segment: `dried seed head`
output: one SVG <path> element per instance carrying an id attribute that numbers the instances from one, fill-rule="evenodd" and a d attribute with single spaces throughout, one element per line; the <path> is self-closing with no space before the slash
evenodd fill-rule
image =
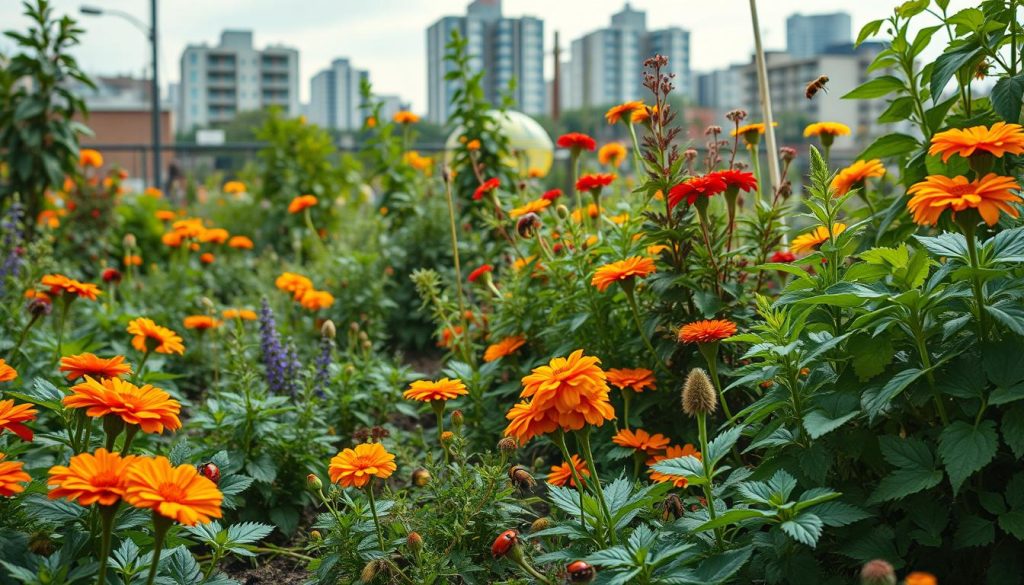
<path id="1" fill-rule="evenodd" d="M 542 517 L 537 519 L 531 524 L 530 531 L 531 534 L 544 530 L 551 526 L 551 522 L 549 518 L 545 517 Z"/>
<path id="2" fill-rule="evenodd" d="M 504 454 L 508 454 L 512 453 L 518 449 L 518 443 L 514 437 L 505 437 L 498 441 L 497 445 L 498 451 Z"/>
<path id="3" fill-rule="evenodd" d="M 737 124 L 744 120 L 747 116 L 747 111 L 740 109 L 730 111 L 726 114 L 726 118 L 733 122 Z"/>
<path id="4" fill-rule="evenodd" d="M 789 162 L 793 161 L 796 157 L 797 153 L 796 149 L 792 147 L 780 147 L 780 159 L 785 162 Z"/>
<path id="5" fill-rule="evenodd" d="M 412 484 L 417 487 L 421 487 L 425 486 L 429 483 L 431 479 L 431 475 L 429 471 L 423 468 L 417 468 L 412 474 Z"/>
<path id="6" fill-rule="evenodd" d="M 889 563 L 883 560 L 872 560 L 865 564 L 862 569 L 860 575 L 860 581 L 861 585 L 895 585 L 897 581 L 893 566 Z"/>
<path id="7" fill-rule="evenodd" d="M 694 416 L 699 413 L 710 414 L 716 410 L 717 404 L 716 392 L 710 379 L 703 369 L 695 368 L 689 372 L 682 391 L 682 407 L 684 412 L 690 416 Z"/>
<path id="8" fill-rule="evenodd" d="M 321 335 L 330 339 L 335 339 L 337 332 L 336 327 L 332 320 L 328 319 L 322 324 L 321 329 Z"/>

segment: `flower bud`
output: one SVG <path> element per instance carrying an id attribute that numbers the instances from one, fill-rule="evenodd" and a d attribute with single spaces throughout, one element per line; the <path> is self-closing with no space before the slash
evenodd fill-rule
<path id="1" fill-rule="evenodd" d="M 336 338 L 337 332 L 336 327 L 332 320 L 328 319 L 322 323 L 320 330 L 322 336 L 332 340 Z"/>
<path id="2" fill-rule="evenodd" d="M 440 440 L 442 444 L 449 444 L 453 441 L 454 437 L 454 433 L 450 431 L 443 431 L 440 436 Z"/>
<path id="3" fill-rule="evenodd" d="M 556 214 L 561 220 L 565 220 L 569 218 L 571 214 L 568 208 L 564 205 L 558 205 L 556 208 Z"/>
<path id="4" fill-rule="evenodd" d="M 208 297 L 204 296 L 200 298 L 200 304 L 205 310 L 213 312 L 214 308 L 214 302 Z"/>
<path id="5" fill-rule="evenodd" d="M 549 518 L 545 517 L 541 517 L 536 519 L 531 525 L 530 530 L 531 534 L 544 530 L 551 526 L 551 522 Z"/>
<path id="6" fill-rule="evenodd" d="M 120 282 L 122 278 L 121 272 L 114 268 L 106 268 L 102 273 L 102 280 L 107 283 L 111 283 L 115 284 Z"/>
<path id="7" fill-rule="evenodd" d="M 123 246 L 126 248 L 135 248 L 137 244 L 135 235 L 131 233 L 127 233 L 123 238 Z"/>
<path id="8" fill-rule="evenodd" d="M 322 534 L 317 530 L 312 530 L 309 534 L 309 539 L 312 541 L 317 542 L 321 540 L 322 540 Z"/>
<path id="9" fill-rule="evenodd" d="M 424 468 L 418 468 L 413 471 L 411 478 L 413 485 L 417 487 L 424 487 L 430 482 L 431 478 L 430 472 Z"/>
<path id="10" fill-rule="evenodd" d="M 316 475 L 311 473 L 307 475 L 306 482 L 307 488 L 311 491 L 320 491 L 323 486 L 321 479 Z"/>
<path id="11" fill-rule="evenodd" d="M 501 453 L 506 454 L 510 454 L 514 452 L 518 449 L 518 443 L 514 437 L 505 437 L 497 442 L 497 448 Z"/>
<path id="12" fill-rule="evenodd" d="M 797 152 L 795 148 L 791 147 L 781 147 L 779 152 L 780 158 L 783 162 L 792 162 L 796 158 Z"/>
<path id="13" fill-rule="evenodd" d="M 408 548 L 413 555 L 418 555 L 422 548 L 423 544 L 423 540 L 419 533 L 414 531 L 407 534 L 406 544 Z"/>
<path id="14" fill-rule="evenodd" d="M 197 470 L 199 474 L 213 482 L 215 485 L 220 483 L 221 473 L 217 465 L 211 462 L 205 463 L 197 466 Z"/>
<path id="15" fill-rule="evenodd" d="M 464 414 L 460 409 L 456 409 L 451 413 L 450 418 L 452 426 L 453 426 L 457 432 L 463 426 L 464 422 Z"/>
<path id="16" fill-rule="evenodd" d="M 868 562 L 863 566 L 860 575 L 860 581 L 861 585 L 895 585 L 897 581 L 893 566 L 884 560 L 877 559 Z"/>
<path id="17" fill-rule="evenodd" d="M 703 369 L 695 368 L 690 371 L 685 382 L 682 393 L 682 407 L 684 412 L 690 416 L 694 416 L 699 413 L 710 414 L 716 410 L 717 404 L 717 395 L 712 383 Z"/>

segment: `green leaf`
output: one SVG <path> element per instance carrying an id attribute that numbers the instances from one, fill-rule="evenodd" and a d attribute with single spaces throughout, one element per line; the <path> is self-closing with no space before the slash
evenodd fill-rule
<path id="1" fill-rule="evenodd" d="M 1000 515 L 998 519 L 998 524 L 1003 531 L 1013 536 L 1019 540 L 1024 541 L 1024 510 L 1012 510 Z"/>
<path id="2" fill-rule="evenodd" d="M 803 422 L 805 428 L 812 439 L 817 439 L 833 431 L 855 417 L 860 411 L 851 412 L 836 419 L 829 418 L 825 412 L 821 410 L 813 410 L 805 415 Z"/>
<path id="3" fill-rule="evenodd" d="M 953 544 L 954 549 L 984 546 L 991 544 L 994 540 L 995 532 L 993 521 L 987 520 L 973 515 L 971 516 L 965 516 L 958 527 L 954 535 Z"/>
<path id="4" fill-rule="evenodd" d="M 274 530 L 274 526 L 255 522 L 246 522 L 244 523 L 234 524 L 228 527 L 227 532 L 228 538 L 232 544 L 250 544 L 259 541 L 266 537 Z"/>
<path id="5" fill-rule="evenodd" d="M 194 585 L 202 582 L 200 568 L 198 564 L 192 555 L 185 546 L 179 546 L 172 550 L 169 555 L 165 552 L 166 558 L 162 558 L 160 564 L 164 571 L 176 585 Z"/>
<path id="6" fill-rule="evenodd" d="M 872 515 L 858 507 L 838 501 L 830 501 L 819 504 L 814 507 L 814 513 L 820 517 L 824 525 L 832 527 L 839 527 L 849 525 L 864 519 L 872 517 Z"/>
<path id="7" fill-rule="evenodd" d="M 906 86 L 902 80 L 894 76 L 888 75 L 873 78 L 843 96 L 842 99 L 873 99 L 883 97 L 896 91 L 906 90 Z"/>
<path id="8" fill-rule="evenodd" d="M 891 401 L 922 375 L 924 371 L 916 368 L 909 368 L 899 372 L 891 377 L 884 385 L 870 387 L 864 391 L 861 399 L 863 408 L 872 419 L 883 411 Z"/>
<path id="9" fill-rule="evenodd" d="M 900 17 L 908 19 L 925 11 L 928 7 L 930 0 L 907 0 L 896 8 L 896 12 Z"/>
<path id="10" fill-rule="evenodd" d="M 1019 459 L 1024 457 L 1024 405 L 1016 405 L 1005 412 L 1002 417 L 1000 428 L 1004 442 L 1009 446 L 1015 456 Z"/>
<path id="11" fill-rule="evenodd" d="M 684 476 L 690 484 L 699 485 L 707 483 L 708 479 L 704 477 L 704 469 L 701 461 L 692 455 L 657 462 L 653 467 L 656 471 L 666 474 Z"/>
<path id="12" fill-rule="evenodd" d="M 931 95 L 937 100 L 948 83 L 958 70 L 972 61 L 980 53 L 980 48 L 975 41 L 942 54 L 935 61 L 930 82 Z"/>
<path id="13" fill-rule="evenodd" d="M 999 116 L 1009 123 L 1019 123 L 1021 110 L 1024 99 L 1024 72 L 1013 77 L 1005 77 L 1000 79 L 993 88 L 991 94 L 991 100 L 993 108 Z"/>
<path id="14" fill-rule="evenodd" d="M 754 518 L 765 518 L 765 512 L 753 509 L 734 509 L 721 514 L 713 520 L 708 521 L 694 529 L 695 532 L 705 531 L 742 522 Z"/>
<path id="15" fill-rule="evenodd" d="M 895 133 L 882 136 L 873 141 L 870 146 L 861 153 L 857 158 L 860 160 L 868 160 L 878 158 L 884 158 L 909 154 L 919 148 L 920 144 L 916 138 L 905 134 Z"/>
<path id="16" fill-rule="evenodd" d="M 881 452 L 886 461 L 899 468 L 932 470 L 934 466 L 934 458 L 927 444 L 923 441 L 910 437 L 905 439 L 894 436 L 884 436 L 879 439 L 879 444 Z"/>
<path id="17" fill-rule="evenodd" d="M 954 258 L 965 258 L 968 253 L 967 248 L 966 240 L 963 235 L 955 233 L 946 232 L 936 237 L 915 236 L 915 239 L 927 250 L 932 254 L 939 257 Z"/>
<path id="18" fill-rule="evenodd" d="M 847 350 L 852 358 L 851 362 L 855 373 L 862 382 L 866 381 L 883 372 L 893 359 L 895 351 L 889 335 L 880 335 L 875 337 L 865 334 L 858 334 L 851 337 L 847 343 Z"/>
<path id="19" fill-rule="evenodd" d="M 707 456 L 713 466 L 732 449 L 741 435 L 745 427 L 741 426 L 735 426 L 720 434 L 708 444 L 708 451 Z"/>
<path id="20" fill-rule="evenodd" d="M 939 437 L 938 455 L 945 465 L 955 495 L 966 478 L 986 466 L 996 454 L 998 442 L 994 421 L 984 420 L 975 427 L 964 421 L 956 421 L 944 428 Z"/>
<path id="21" fill-rule="evenodd" d="M 915 469 L 900 469 L 882 479 L 867 502 L 871 504 L 892 500 L 898 500 L 910 495 L 936 486 L 942 481 L 943 473 L 939 470 Z"/>
<path id="22" fill-rule="evenodd" d="M 812 513 L 805 512 L 800 514 L 791 520 L 782 523 L 780 526 L 785 533 L 798 542 L 814 548 L 821 535 L 823 528 L 823 522 L 818 516 Z"/>
<path id="23" fill-rule="evenodd" d="M 860 31 L 856 40 L 856 45 L 859 45 L 867 39 L 877 34 L 884 23 L 884 19 L 880 19 L 867 22 Z"/>

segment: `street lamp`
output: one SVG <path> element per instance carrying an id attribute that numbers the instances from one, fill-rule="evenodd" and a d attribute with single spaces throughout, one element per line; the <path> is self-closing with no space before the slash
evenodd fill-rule
<path id="1" fill-rule="evenodd" d="M 143 32 L 150 41 L 151 47 L 152 69 L 151 92 L 151 118 L 152 128 L 151 132 L 153 156 L 153 172 L 154 186 L 162 189 L 161 172 L 160 101 L 158 47 L 157 0 L 150 0 L 150 22 L 149 26 L 131 14 L 119 10 L 102 8 L 91 6 L 81 6 L 80 11 L 83 15 L 94 16 L 110 15 L 124 19 Z"/>

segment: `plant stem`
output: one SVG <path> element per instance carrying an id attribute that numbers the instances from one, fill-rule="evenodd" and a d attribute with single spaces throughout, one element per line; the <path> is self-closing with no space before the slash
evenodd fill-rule
<path id="1" fill-rule="evenodd" d="M 643 170 L 643 165 L 637 136 L 635 128 L 631 120 L 627 120 L 626 123 L 632 140 L 633 148 L 634 160 L 636 179 L 637 183 L 640 183 Z"/>
<path id="2" fill-rule="evenodd" d="M 100 506 L 101 532 L 101 542 L 98 578 L 97 585 L 104 585 L 106 581 L 106 572 L 111 546 L 113 519 L 114 520 L 117 508 L 117 504 L 110 506 Z"/>
<path id="3" fill-rule="evenodd" d="M 69 312 L 70 304 L 70 300 L 66 293 L 62 293 L 62 305 L 58 327 L 58 335 L 55 362 L 59 361 L 62 355 L 62 349 L 66 320 Z"/>
<path id="4" fill-rule="evenodd" d="M 729 420 L 734 419 L 731 413 L 725 398 L 723 390 L 719 380 L 717 365 L 718 343 L 698 343 L 698 347 L 708 366 L 709 374 L 719 396 L 719 402 L 721 403 L 723 411 Z"/>
<path id="5" fill-rule="evenodd" d="M 171 524 L 170 520 L 155 512 L 153 513 L 154 535 L 154 542 L 151 563 L 146 585 L 153 585 L 159 566 L 160 557 L 166 534 Z"/>
<path id="6" fill-rule="evenodd" d="M 949 419 L 943 402 L 940 393 L 936 390 L 934 374 L 931 370 L 932 366 L 931 360 L 919 327 L 915 322 L 914 329 L 914 334 L 916 345 L 922 361 L 922 364 L 926 371 L 926 377 L 933 395 L 933 399 L 942 424 L 944 427 L 949 425 Z M 915 318 L 917 317 L 915 310 Z"/>
<path id="7" fill-rule="evenodd" d="M 969 219 L 960 223 L 961 228 L 966 240 L 971 269 L 972 282 L 976 305 L 979 331 L 979 335 L 982 340 L 985 339 L 987 330 L 984 309 L 985 305 L 984 300 L 984 288 L 979 273 L 979 262 L 975 236 L 976 230 L 976 226 L 973 220 Z"/>
<path id="8" fill-rule="evenodd" d="M 639 310 L 634 294 L 635 281 L 631 280 L 620 282 L 631 310 L 636 325 L 641 338 L 656 364 L 667 372 L 669 372 L 668 368 L 664 363 L 655 350 L 650 340 L 642 326 Z"/>
<path id="9" fill-rule="evenodd" d="M 454 205 L 450 181 L 445 181 L 445 188 L 449 219 L 450 234 L 456 282 L 456 290 L 462 330 L 461 341 L 464 362 L 470 363 L 471 356 L 468 326 L 465 313 L 465 300 L 458 245 L 458 241 Z"/>
<path id="10" fill-rule="evenodd" d="M 572 462 L 572 457 L 568 450 L 565 440 L 565 436 L 563 431 L 557 429 L 553 441 L 562 453 L 564 461 L 566 461 L 570 468 L 570 472 L 579 494 L 580 508 L 580 522 L 581 526 L 586 533 L 587 525 L 585 517 L 584 505 L 584 491 L 585 487 L 575 467 Z"/>
<path id="11" fill-rule="evenodd" d="M 598 474 L 595 460 L 592 453 L 589 439 L 590 427 L 585 425 L 582 429 L 576 432 L 577 440 L 591 474 L 591 484 L 600 504 L 604 514 L 610 542 L 614 546 L 617 540 L 613 520 L 603 492 L 601 481 Z M 570 467 L 573 467 L 570 460 Z"/>
<path id="12" fill-rule="evenodd" d="M 519 558 L 512 558 L 513 562 L 537 580 L 547 585 L 551 585 L 551 583 L 544 575 L 540 573 L 525 561 L 525 559 Z"/>
<path id="13" fill-rule="evenodd" d="M 705 475 L 706 481 L 702 487 L 704 492 L 709 516 L 709 520 L 715 520 L 717 516 L 714 503 L 712 485 L 712 475 L 713 471 L 709 457 L 708 447 L 706 413 L 698 412 L 697 417 L 699 436 L 699 440 L 701 447 L 701 460 Z M 715 528 L 716 543 L 720 549 L 723 545 L 723 540 L 722 527 Z"/>
<path id="14" fill-rule="evenodd" d="M 374 523 L 375 525 L 381 552 L 386 554 L 386 550 L 382 530 L 380 525 L 375 503 L 375 497 L 373 493 L 373 486 L 372 481 L 367 486 L 367 492 L 369 500 Z"/>

